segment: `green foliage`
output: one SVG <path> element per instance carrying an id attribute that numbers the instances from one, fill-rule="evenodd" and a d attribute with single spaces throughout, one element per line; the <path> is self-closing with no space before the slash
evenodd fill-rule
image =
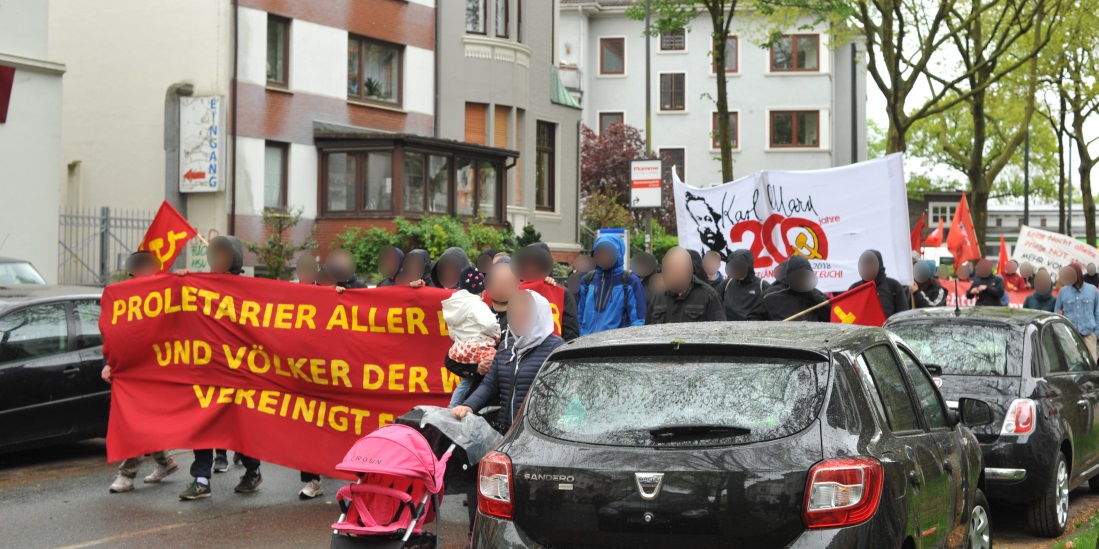
<path id="1" fill-rule="evenodd" d="M 537 231 L 533 225 L 528 223 L 523 227 L 522 232 L 517 238 L 516 249 L 522 248 L 529 245 L 541 242 L 542 237 L 541 233 Z"/>
<path id="2" fill-rule="evenodd" d="M 660 261 L 670 248 L 680 245 L 676 235 L 669 235 L 662 226 L 655 225 L 653 229 L 652 246 L 652 252 Z"/>
<path id="3" fill-rule="evenodd" d="M 597 230 L 601 228 L 629 228 L 634 226 L 634 218 L 630 211 L 620 204 L 615 197 L 601 192 L 595 192 L 590 195 L 584 207 L 582 219 L 585 226 L 592 230 Z"/>
<path id="4" fill-rule="evenodd" d="M 314 249 L 317 245 L 316 241 L 311 237 L 301 242 L 296 242 L 287 238 L 285 233 L 300 222 L 303 211 L 299 208 L 288 212 L 269 209 L 265 209 L 263 213 L 263 222 L 268 236 L 264 242 L 253 242 L 249 241 L 244 243 L 247 249 L 256 255 L 259 262 L 267 267 L 266 277 L 281 280 L 289 280 L 292 274 L 292 268 L 290 264 L 297 252 Z"/>
<path id="5" fill-rule="evenodd" d="M 407 252 L 419 248 L 427 250 L 433 258 L 439 257 L 447 248 L 456 247 L 464 249 L 471 258 L 475 258 L 483 248 L 511 249 L 516 245 L 516 235 L 508 228 L 497 228 L 486 225 L 479 220 L 465 224 L 452 216 L 426 216 L 417 221 L 412 221 L 402 218 L 395 219 L 396 228 L 395 232 L 376 227 L 368 229 L 353 227 L 349 228 L 335 238 L 331 247 L 347 249 L 355 256 L 359 272 L 371 276 L 377 273 L 379 254 L 385 246 L 395 246 Z"/>
<path id="6" fill-rule="evenodd" d="M 874 120 L 867 120 L 867 159 L 876 159 L 885 156 L 886 152 L 886 131 L 881 125 Z"/>

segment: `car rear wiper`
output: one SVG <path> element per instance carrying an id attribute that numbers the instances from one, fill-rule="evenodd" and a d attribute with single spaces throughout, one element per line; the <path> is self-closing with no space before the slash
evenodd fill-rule
<path id="1" fill-rule="evenodd" d="M 737 436 L 750 434 L 752 429 L 740 426 L 713 424 L 684 424 L 682 425 L 667 425 L 654 428 L 649 430 L 650 436 L 656 440 L 666 440 L 682 438 L 715 438 L 725 436 Z"/>
<path id="2" fill-rule="evenodd" d="M 925 367 L 930 374 L 937 375 L 942 375 L 943 371 L 943 367 L 937 364 L 928 363 L 924 363 Z"/>

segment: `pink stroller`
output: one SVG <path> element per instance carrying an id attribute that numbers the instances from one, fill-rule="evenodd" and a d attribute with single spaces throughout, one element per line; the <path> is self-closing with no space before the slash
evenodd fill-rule
<path id="1" fill-rule="evenodd" d="M 437 513 L 443 494 L 443 479 L 447 462 L 454 448 L 453 444 L 439 457 L 435 456 L 429 443 L 416 429 L 404 425 L 392 424 L 374 431 L 356 442 L 336 469 L 356 473 L 359 478 L 358 482 L 341 488 L 335 496 L 343 512 L 333 527 L 332 548 L 355 547 L 380 547 L 398 549 L 433 549 L 438 546 L 439 527 Z M 422 525 L 433 520 L 437 521 L 435 535 L 423 531 Z"/>

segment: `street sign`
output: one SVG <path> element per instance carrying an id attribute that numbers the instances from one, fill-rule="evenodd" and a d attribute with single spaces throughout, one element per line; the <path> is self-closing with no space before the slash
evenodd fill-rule
<path id="1" fill-rule="evenodd" d="M 631 196 L 630 201 L 631 207 L 635 209 L 644 208 L 660 208 L 662 204 L 662 178 L 663 172 L 661 160 L 633 160 L 631 164 Z"/>
<path id="2" fill-rule="evenodd" d="M 180 171 L 179 189 L 181 193 L 204 192 L 212 192 L 224 189 L 222 176 L 223 160 L 225 151 L 223 99 L 219 96 L 207 96 L 203 97 L 180 97 L 179 153 Z"/>

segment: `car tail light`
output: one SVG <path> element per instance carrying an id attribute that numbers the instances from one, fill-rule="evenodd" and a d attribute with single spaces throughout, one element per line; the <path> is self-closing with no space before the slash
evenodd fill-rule
<path id="1" fill-rule="evenodd" d="M 513 516 L 513 497 L 511 467 L 510 458 L 505 454 L 493 451 L 482 458 L 479 467 L 478 500 L 478 509 L 484 514 L 504 519 L 511 520 Z"/>
<path id="2" fill-rule="evenodd" d="M 1035 428 L 1035 405 L 1033 400 L 1027 399 L 1017 399 L 1011 403 L 1007 411 L 1001 431 L 1002 435 L 1023 435 L 1032 433 Z"/>
<path id="3" fill-rule="evenodd" d="M 878 460 L 868 457 L 845 457 L 821 461 L 810 470 L 803 515 L 806 526 L 811 529 L 852 526 L 864 522 L 874 515 L 879 504 L 883 479 L 883 467 Z"/>

